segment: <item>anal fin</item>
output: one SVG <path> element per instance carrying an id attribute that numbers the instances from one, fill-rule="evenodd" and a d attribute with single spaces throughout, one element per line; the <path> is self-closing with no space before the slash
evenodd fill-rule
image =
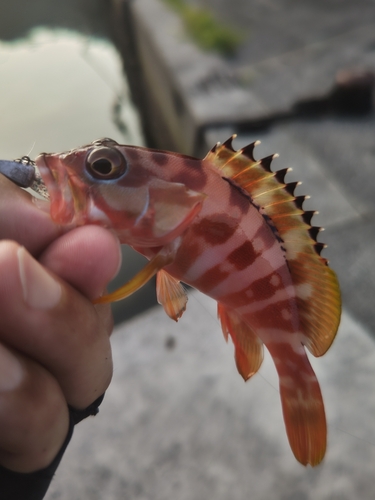
<path id="1" fill-rule="evenodd" d="M 218 316 L 220 320 L 224 336 L 227 341 L 229 333 L 235 346 L 235 360 L 238 371 L 245 381 L 247 380 L 259 370 L 263 360 L 263 343 L 255 334 L 248 324 L 243 321 L 233 310 L 229 310 L 223 305 L 218 302 Z"/>

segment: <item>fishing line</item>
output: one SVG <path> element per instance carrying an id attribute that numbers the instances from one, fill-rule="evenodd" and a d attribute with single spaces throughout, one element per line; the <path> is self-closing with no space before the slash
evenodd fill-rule
<path id="1" fill-rule="evenodd" d="M 229 425 L 225 425 L 225 422 L 230 423 L 230 416 L 223 415 L 227 408 L 219 406 L 224 425 L 221 426 L 221 431 L 216 436 L 216 440 L 209 439 L 204 450 L 206 457 L 204 463 L 206 467 L 200 467 L 198 463 L 191 465 L 189 460 L 187 459 L 189 469 L 193 469 L 199 467 L 200 471 L 197 475 L 198 479 L 205 478 L 210 467 L 218 462 L 218 457 L 223 456 L 223 451 L 229 440 L 228 433 L 232 431 L 233 439 L 236 439 L 236 429 Z M 205 429 L 209 429 L 213 416 L 213 408 L 212 411 L 206 414 L 198 415 L 194 414 L 190 424 L 185 428 L 193 435 L 205 435 Z M 211 320 L 215 331 L 222 336 L 220 322 L 218 318 L 200 299 L 201 294 L 193 293 L 195 289 L 189 288 L 188 298 L 198 305 Z M 279 389 L 272 384 L 262 373 L 258 372 L 254 377 L 257 375 L 271 388 L 279 395 Z M 207 347 L 212 340 L 207 336 L 201 338 L 201 342 Z M 208 407 L 212 407 L 212 404 L 215 400 L 215 394 L 209 395 Z M 163 472 L 162 477 L 166 477 L 171 473 L 171 469 Z M 229 354 L 228 359 L 228 363 L 234 363 Z M 248 423 L 249 421 L 248 417 L 239 416 L 239 419 L 245 418 Z M 227 346 L 234 348 L 232 341 Z M 238 383 L 241 384 L 241 378 L 238 374 Z M 188 306 L 185 314 L 189 314 L 189 308 Z M 220 376 L 224 379 L 225 375 L 224 373 Z M 186 468 L 187 464 L 183 462 L 183 466 Z M 280 412 L 280 418 L 282 418 L 281 411 Z M 247 381 L 251 384 L 252 380 Z"/>
<path id="2" fill-rule="evenodd" d="M 220 322 L 217 316 L 214 316 L 208 308 L 197 298 L 195 294 L 189 294 L 188 297 L 194 299 L 195 301 L 199 306 L 201 308 L 205 311 L 207 315 L 211 317 L 211 318 L 215 324 L 216 328 L 218 328 L 218 329 L 221 334 L 221 327 Z M 280 394 L 278 387 L 276 387 L 259 371 L 253 376 L 257 375 L 261 378 L 275 391 L 279 394 Z M 209 341 L 209 339 L 205 339 L 205 343 Z M 232 341 L 231 343 L 234 348 Z"/>
<path id="3" fill-rule="evenodd" d="M 219 405 L 218 411 L 220 412 L 222 425 L 218 428 L 216 433 L 212 434 L 203 447 L 203 454 L 205 457 L 203 467 L 203 458 L 194 463 L 189 458 L 193 452 L 189 449 L 183 448 L 181 454 L 181 467 L 192 470 L 196 470 L 195 476 L 199 479 L 206 478 L 211 465 L 217 463 L 217 458 L 223 454 L 223 450 L 228 441 L 228 437 L 230 418 L 224 413 L 228 410 L 226 406 Z M 191 412 L 191 417 L 184 424 L 182 432 L 187 433 L 192 437 L 189 446 L 199 446 L 200 436 L 206 436 L 206 429 L 210 429 L 212 420 L 214 416 L 213 406 L 218 397 L 214 391 L 210 392 L 206 390 L 206 394 L 205 399 L 208 407 L 213 410 L 209 412 L 200 411 L 198 409 Z M 195 293 L 190 292 L 195 290 L 189 287 L 189 291 L 188 298 L 193 300 L 211 319 L 219 336 L 221 333 L 221 326 L 217 317 L 197 298 Z M 173 465 L 170 463 L 166 470 L 162 472 L 161 477 L 165 479 L 169 477 L 173 470 Z M 201 344 L 207 348 L 212 340 L 209 336 L 202 336 L 200 340 Z M 194 401 L 200 397 L 197 393 L 199 387 L 190 394 L 190 399 L 195 407 Z M 171 411 L 176 415 L 180 408 L 171 406 Z M 225 374 L 220 375 L 216 373 L 215 378 L 224 378 Z M 189 314 L 189 306 L 184 314 Z M 228 363 L 233 362 L 229 355 Z M 242 383 L 239 375 L 238 384 Z"/>
<path id="4" fill-rule="evenodd" d="M 199 299 L 199 297 L 195 294 L 189 294 L 189 299 L 194 300 L 205 313 L 212 319 L 215 326 L 221 333 L 221 327 L 219 319 L 214 315 L 210 309 L 205 306 Z M 359 441 L 364 442 L 375 448 L 375 442 L 361 437 L 356 435 L 337 426 L 332 424 L 328 421 L 329 428 L 333 429 L 339 432 L 349 436 Z M 279 388 L 277 387 L 271 382 L 259 371 L 256 375 L 257 375 L 270 387 L 276 392 L 280 394 Z M 212 453 L 212 463 L 215 460 L 214 451 Z M 224 445 L 224 440 L 221 441 L 220 448 Z M 208 343 L 210 339 L 205 339 L 204 342 Z M 219 448 L 216 452 L 220 454 Z M 206 425 L 205 424 L 202 420 L 202 425 Z M 248 381 L 251 383 L 251 380 Z"/>
<path id="5" fill-rule="evenodd" d="M 366 442 L 366 444 L 370 444 L 370 445 L 375 447 L 375 442 L 371 441 L 370 442 L 367 438 L 363 438 L 342 429 L 334 425 L 331 425 L 330 427 L 351 437 L 355 438 L 356 440 Z"/>
<path id="6" fill-rule="evenodd" d="M 36 141 L 34 141 L 30 149 L 26 155 L 26 156 L 30 157 L 31 154 L 36 144 Z"/>

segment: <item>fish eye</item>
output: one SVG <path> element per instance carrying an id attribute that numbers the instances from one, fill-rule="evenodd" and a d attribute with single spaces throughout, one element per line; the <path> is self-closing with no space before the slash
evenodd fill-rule
<path id="1" fill-rule="evenodd" d="M 93 149 L 88 155 L 86 159 L 86 169 L 94 178 L 106 180 L 114 179 L 118 178 L 125 173 L 127 166 L 125 158 L 117 149 L 103 146 Z"/>

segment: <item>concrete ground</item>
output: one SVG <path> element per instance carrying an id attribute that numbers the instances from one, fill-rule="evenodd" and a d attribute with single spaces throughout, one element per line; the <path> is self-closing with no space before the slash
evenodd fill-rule
<path id="1" fill-rule="evenodd" d="M 370 500 L 374 498 L 375 433 L 373 416 L 375 411 L 374 383 L 375 377 L 375 352 L 373 341 L 360 323 L 345 311 L 338 336 L 332 348 L 323 358 L 312 360 L 323 391 L 326 406 L 329 434 L 327 455 L 323 463 L 317 468 L 305 468 L 296 462 L 288 446 L 282 419 L 277 380 L 272 362 L 267 355 L 259 374 L 245 384 L 237 373 L 233 359 L 232 346 L 224 343 L 216 315 L 215 303 L 199 293 L 192 293 L 184 316 L 177 325 L 169 319 L 161 308 L 156 308 L 118 327 L 113 336 L 115 371 L 114 378 L 98 416 L 79 425 L 47 497 L 51 500 L 118 500 L 131 499 L 154 500 L 246 500 Z"/>
<path id="2" fill-rule="evenodd" d="M 312 195 L 306 206 L 320 211 L 315 222 L 327 228 L 320 238 L 330 245 L 324 252 L 338 273 L 343 291 L 344 312 L 337 340 L 325 357 L 312 361 L 321 384 L 327 411 L 329 438 L 327 455 L 321 467 L 306 469 L 296 463 L 286 441 L 274 369 L 268 356 L 259 373 L 245 385 L 235 370 L 231 346 L 223 343 L 214 303 L 197 292 L 190 295 L 187 312 L 176 326 L 158 307 L 118 326 L 113 337 L 115 376 L 98 416 L 79 425 L 46 498 L 50 500 L 122 499 L 235 500 L 345 500 L 374 498 L 375 426 L 373 417 L 375 408 L 375 274 L 373 262 L 375 249 L 374 196 L 375 178 L 374 113 L 358 118 L 331 116 L 280 123 L 266 131 L 242 131 L 235 143 L 236 148 L 256 139 L 262 139 L 256 156 L 280 153 L 275 168 L 293 167 L 288 179 L 304 181 L 299 192 Z M 329 91 L 336 72 L 345 67 L 375 68 L 375 7 L 373 1 L 311 2 L 224 0 L 203 0 L 199 3 L 212 7 L 217 16 L 250 33 L 234 59 L 219 64 L 240 85 L 234 96 L 245 93 L 257 114 L 287 108 L 300 99 Z M 14 53 L 0 60 L 1 159 L 27 154 L 36 140 L 35 151 L 69 148 L 101 136 L 136 142 L 140 135 L 124 138 L 113 123 L 111 112 L 118 76 L 108 82 L 109 68 L 98 72 L 96 63 L 88 64 L 80 44 L 75 53 L 63 49 L 64 58 L 53 71 L 38 70 L 33 77 L 29 76 L 38 63 L 28 56 L 18 62 Z M 224 95 L 223 80 L 207 72 L 199 87 L 194 81 L 188 99 L 210 103 Z M 157 0 L 136 0 L 140 10 L 150 13 L 144 23 L 159 33 L 169 32 L 151 13 L 159 7 Z M 206 128 L 207 145 L 227 138 L 233 131 L 233 125 Z M 63 77 L 69 76 L 62 92 L 49 94 Z M 186 69 L 178 52 L 174 55 L 181 75 Z M 31 89 L 44 85 L 43 95 L 32 96 Z M 8 83 L 5 78 L 13 67 L 17 69 Z M 80 83 L 74 87 L 72 77 Z"/>

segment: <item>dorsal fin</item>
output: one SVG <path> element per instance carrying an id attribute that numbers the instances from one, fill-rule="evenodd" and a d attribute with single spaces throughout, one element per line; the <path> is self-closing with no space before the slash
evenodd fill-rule
<path id="1" fill-rule="evenodd" d="M 310 224 L 314 212 L 304 211 L 302 206 L 305 197 L 295 196 L 294 192 L 299 182 L 285 183 L 284 179 L 288 169 L 272 172 L 271 167 L 272 159 L 278 155 L 269 156 L 258 161 L 254 159 L 253 150 L 259 142 L 255 142 L 237 151 L 232 146 L 233 136 L 222 144 L 218 143 L 207 155 L 204 161 L 208 161 L 220 170 L 221 174 L 248 192 L 260 212 L 271 219 L 283 243 L 286 253 L 286 257 L 296 291 L 303 336 L 302 341 L 316 357 L 324 354 L 333 341 L 339 324 L 341 309 L 340 291 L 336 275 L 328 266 L 327 260 L 319 255 L 325 245 L 315 240 L 320 229 Z"/>

